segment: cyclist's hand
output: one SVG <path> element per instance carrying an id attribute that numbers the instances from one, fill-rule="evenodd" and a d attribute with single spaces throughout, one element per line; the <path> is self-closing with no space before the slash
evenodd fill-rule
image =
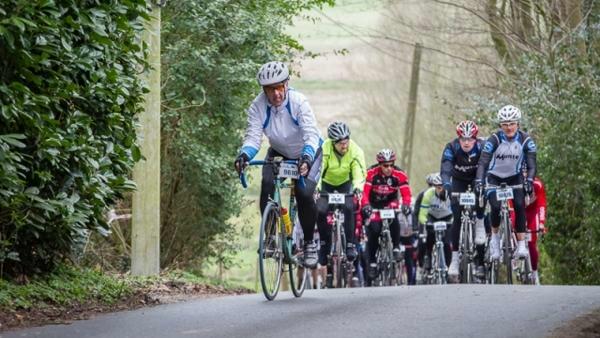
<path id="1" fill-rule="evenodd" d="M 304 154 L 306 155 L 302 155 L 302 157 L 299 163 L 299 172 L 301 176 L 307 176 L 309 172 L 312 165 L 312 158 L 308 155 Z"/>
<path id="2" fill-rule="evenodd" d="M 359 188 L 355 188 L 353 191 L 353 193 L 356 197 L 360 199 L 360 198 L 362 195 L 362 190 Z"/>
<path id="3" fill-rule="evenodd" d="M 363 218 L 365 221 L 369 219 L 372 213 L 372 208 L 370 205 L 366 205 L 362 207 L 362 212 Z"/>
<path id="4" fill-rule="evenodd" d="M 245 168 L 248 165 L 249 159 L 248 155 L 244 153 L 240 153 L 236 159 L 234 163 L 235 169 L 239 175 L 241 173 Z"/>
<path id="5" fill-rule="evenodd" d="M 480 180 L 476 180 L 474 184 L 475 186 L 475 191 L 480 197 L 483 193 L 483 187 L 484 189 L 483 182 Z"/>
<path id="6" fill-rule="evenodd" d="M 548 231 L 544 224 L 542 222 L 539 226 L 539 228 L 540 232 L 544 235 L 547 234 L 547 230 Z"/>
<path id="7" fill-rule="evenodd" d="M 531 195 L 533 191 L 533 184 L 531 180 L 527 179 L 524 184 L 524 188 L 527 195 Z"/>
<path id="8" fill-rule="evenodd" d="M 407 216 L 411 214 L 411 209 L 410 205 L 402 204 L 401 207 L 401 212 L 406 216 Z"/>

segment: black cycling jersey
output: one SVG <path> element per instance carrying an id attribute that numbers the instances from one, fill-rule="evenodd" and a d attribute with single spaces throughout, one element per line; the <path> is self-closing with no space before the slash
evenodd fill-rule
<path id="1" fill-rule="evenodd" d="M 443 152 L 441 163 L 441 168 L 440 173 L 442 178 L 442 182 L 446 185 L 450 184 L 451 178 L 458 179 L 465 181 L 473 181 L 475 178 L 479 159 L 483 148 L 484 140 L 478 138 L 472 150 L 467 153 L 462 150 L 458 138 L 457 138 L 447 144 Z"/>

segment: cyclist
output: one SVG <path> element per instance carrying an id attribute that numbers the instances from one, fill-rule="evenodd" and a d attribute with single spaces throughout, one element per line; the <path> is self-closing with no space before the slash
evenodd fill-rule
<path id="1" fill-rule="evenodd" d="M 363 222 L 369 219 L 372 213 L 373 208 L 379 209 L 386 208 L 393 208 L 399 206 L 399 194 L 402 198 L 401 209 L 402 213 L 406 216 L 410 215 L 411 211 L 411 190 L 409 186 L 407 174 L 399 168 L 394 165 L 396 159 L 396 155 L 394 151 L 390 149 L 383 149 L 378 152 L 376 157 L 378 164 L 370 168 L 367 172 L 367 176 L 361 203 L 362 207 L 361 211 L 363 215 Z M 376 255 L 379 245 L 378 239 L 382 224 L 381 221 L 371 221 L 367 229 L 367 249 L 369 266 L 367 271 L 370 279 L 376 278 L 377 272 Z M 397 216 L 390 225 L 390 230 L 392 239 L 394 260 L 401 260 L 400 239 L 400 224 Z"/>
<path id="2" fill-rule="evenodd" d="M 425 226 L 428 222 L 431 223 L 438 221 L 444 221 L 451 224 L 453 215 L 451 208 L 450 199 L 447 192 L 444 188 L 440 174 L 436 172 L 431 179 L 433 187 L 429 188 L 425 193 L 422 200 L 419 215 L 419 221 L 423 229 L 426 229 L 426 243 L 425 247 L 426 251 L 425 270 L 431 270 L 431 255 L 433 247 L 436 241 L 435 234 L 433 227 Z M 444 241 L 444 252 L 446 265 L 449 265 L 450 255 L 450 249 L 445 236 Z"/>
<path id="3" fill-rule="evenodd" d="M 532 277 L 536 285 L 540 285 L 538 273 L 538 263 L 539 255 L 537 247 L 537 237 L 538 231 L 544 234 L 548 231 L 545 226 L 546 216 L 546 197 L 545 188 L 540 178 L 535 176 L 533 183 L 533 192 L 530 197 L 526 206 L 526 216 L 528 228 L 530 230 L 531 238 L 528 244 L 532 269 Z"/>
<path id="4" fill-rule="evenodd" d="M 536 146 L 532 138 L 526 133 L 519 129 L 522 113 L 516 106 L 508 105 L 501 108 L 497 114 L 497 119 L 501 129 L 490 136 L 484 146 L 478 165 L 476 180 L 476 191 L 482 193 L 484 181 L 484 177 L 490 185 L 499 185 L 503 183 L 510 185 L 523 185 L 526 194 L 532 194 L 533 182 L 536 171 Z M 517 246 L 515 254 L 518 258 L 527 257 L 529 253 L 525 243 L 526 220 L 525 213 L 525 197 L 523 189 L 513 189 L 513 200 L 516 218 Z M 491 194 L 490 199 L 491 213 L 492 237 L 490 243 L 490 255 L 492 259 L 499 259 L 501 255 L 500 242 L 501 237 L 499 233 L 500 217 L 499 213 L 500 205 L 496 198 L 496 194 Z M 525 158 L 527 169 L 527 178 L 524 183 L 520 169 Z"/>
<path id="5" fill-rule="evenodd" d="M 320 175 L 321 161 L 321 139 L 315 116 L 306 97 L 288 86 L 289 76 L 289 69 L 283 62 L 273 61 L 263 65 L 258 72 L 257 80 L 263 91 L 254 100 L 249 107 L 246 131 L 242 147 L 235 161 L 235 167 L 239 174 L 251 159 L 257 154 L 260 148 L 263 134 L 267 136 L 270 146 L 267 151 L 266 159 L 271 159 L 278 155 L 288 159 L 299 159 L 298 173 L 305 178 L 303 187 L 299 186 L 301 180 L 297 180 L 295 189 L 299 218 L 304 234 L 304 265 L 312 269 L 317 263 L 317 245 L 313 240 L 313 231 L 316 219 L 316 206 L 313 196 Z M 273 173 L 272 166 L 265 165 L 262 170 L 262 178 L 260 198 L 261 215 L 274 191 Z"/>
<path id="6" fill-rule="evenodd" d="M 321 174 L 321 179 L 319 183 L 319 190 L 329 193 L 341 193 L 345 194 L 353 192 L 359 194 L 362 190 L 365 180 L 366 168 L 363 150 L 350 138 L 350 129 L 345 123 L 337 121 L 328 125 L 328 138 L 322 145 L 323 160 Z M 331 249 L 331 230 L 327 223 L 327 215 L 330 209 L 327 197 L 323 196 L 317 200 L 317 221 L 320 232 L 321 244 L 319 254 L 319 262 L 322 266 L 327 264 L 327 256 Z M 355 221 L 354 212 L 355 204 L 353 198 L 346 198 L 344 208 L 344 230 L 347 242 L 346 254 L 349 261 L 353 261 L 357 255 L 355 239 Z M 329 288 L 331 285 L 330 270 L 328 271 L 327 282 Z"/>
<path id="7" fill-rule="evenodd" d="M 425 229 L 422 228 L 418 218 L 424 194 L 427 190 L 433 186 L 432 180 L 436 173 L 429 173 L 425 178 L 427 188 L 421 191 L 417 196 L 414 202 L 412 217 L 412 221 L 413 229 L 418 231 L 418 233 L 425 233 Z M 417 255 L 417 260 L 419 267 L 423 268 L 425 252 L 425 243 L 422 238 L 418 238 Z"/>
<path id="8" fill-rule="evenodd" d="M 482 149 L 484 140 L 477 138 L 478 132 L 478 127 L 476 123 L 472 121 L 467 120 L 459 123 L 456 128 L 457 138 L 448 143 L 444 149 L 441 161 L 441 176 L 444 188 L 449 192 L 461 193 L 466 192 L 469 185 L 474 189 L 474 181 L 476 177 L 477 166 Z M 453 215 L 453 224 L 449 231 L 449 237 L 452 251 L 451 262 L 448 271 L 449 278 L 456 279 L 459 274 L 459 241 L 462 222 L 461 221 L 461 215 L 463 208 L 459 204 L 459 199 L 455 198 L 451 200 Z M 475 234 L 474 242 L 478 247 L 478 252 L 484 253 L 483 245 L 486 239 L 486 234 L 484 226 L 484 209 L 478 206 L 474 210 L 476 210 Z M 485 274 L 483 263 L 483 254 L 477 256 L 482 259 L 478 262 L 477 272 L 480 276 Z"/>

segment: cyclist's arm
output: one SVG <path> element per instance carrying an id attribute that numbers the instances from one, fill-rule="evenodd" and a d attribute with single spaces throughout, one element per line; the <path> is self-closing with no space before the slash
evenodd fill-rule
<path id="1" fill-rule="evenodd" d="M 452 143 L 448 143 L 445 148 L 442 155 L 440 170 L 440 174 L 442 179 L 442 181 L 445 187 L 449 187 L 450 185 L 452 170 L 454 165 L 455 157 L 454 153 L 452 149 Z"/>
<path id="2" fill-rule="evenodd" d="M 370 204 L 369 198 L 372 187 L 373 173 L 368 171 L 365 183 L 363 189 L 363 194 L 361 203 L 361 207 Z"/>
<path id="3" fill-rule="evenodd" d="M 296 93 L 301 96 L 301 103 L 299 107 L 298 118 L 298 122 L 302 132 L 304 144 L 302 155 L 309 155 L 313 161 L 315 158 L 317 149 L 319 148 L 321 142 L 320 133 L 317 127 L 316 119 L 308 101 L 302 94 Z"/>
<path id="4" fill-rule="evenodd" d="M 545 189 L 542 182 L 540 180 L 536 180 L 534 183 L 535 194 L 536 196 L 536 201 L 538 204 L 538 209 L 539 221 L 541 225 L 545 225 L 546 217 L 546 196 Z"/>
<path id="5" fill-rule="evenodd" d="M 354 188 L 362 190 L 366 179 L 366 166 L 365 162 L 364 153 L 360 147 L 355 146 L 355 155 L 352 160 L 350 169 L 352 174 L 352 178 L 353 182 L 352 183 Z"/>
<path id="6" fill-rule="evenodd" d="M 393 173 L 393 175 L 399 180 L 400 184 L 398 188 L 398 189 L 402 198 L 402 204 L 411 206 L 410 205 L 412 196 L 411 195 L 411 190 L 408 182 L 408 178 L 406 174 L 402 171 L 398 170 Z"/>
<path id="7" fill-rule="evenodd" d="M 262 141 L 263 133 L 260 108 L 259 110 L 258 105 L 260 100 L 256 99 L 251 105 L 248 110 L 247 125 L 246 131 L 241 152 L 246 154 L 250 160 L 254 158 L 258 152 L 260 148 Z"/>
<path id="8" fill-rule="evenodd" d="M 498 137 L 494 134 L 489 137 L 484 146 L 479 160 L 478 165 L 476 177 L 477 180 L 482 181 L 484 178 L 493 155 L 498 146 Z"/>
<path id="9" fill-rule="evenodd" d="M 427 222 L 427 217 L 431 200 L 435 193 L 435 188 L 428 188 L 430 189 L 426 190 L 423 196 L 420 207 L 418 221 L 419 219 L 419 223 L 424 224 Z"/>
<path id="10" fill-rule="evenodd" d="M 529 137 L 528 137 L 523 148 L 524 149 L 525 157 L 527 165 L 527 177 L 533 180 L 536 174 L 537 169 L 536 166 L 536 145 L 534 141 Z"/>

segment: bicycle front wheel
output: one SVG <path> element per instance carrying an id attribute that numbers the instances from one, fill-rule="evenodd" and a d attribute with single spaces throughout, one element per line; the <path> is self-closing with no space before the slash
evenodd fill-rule
<path id="1" fill-rule="evenodd" d="M 280 219 L 279 208 L 275 203 L 269 202 L 263 213 L 259 234 L 259 248 L 258 252 L 259 258 L 259 270 L 262 289 L 265 296 L 268 300 L 273 300 L 276 296 L 279 290 L 281 280 L 283 264 L 283 235 L 280 230 Z"/>
<path id="2" fill-rule="evenodd" d="M 302 267 L 298 264 L 294 263 L 289 263 L 289 276 L 291 288 L 293 293 L 295 297 L 301 297 L 306 287 L 306 285 L 308 280 L 309 268 Z"/>

